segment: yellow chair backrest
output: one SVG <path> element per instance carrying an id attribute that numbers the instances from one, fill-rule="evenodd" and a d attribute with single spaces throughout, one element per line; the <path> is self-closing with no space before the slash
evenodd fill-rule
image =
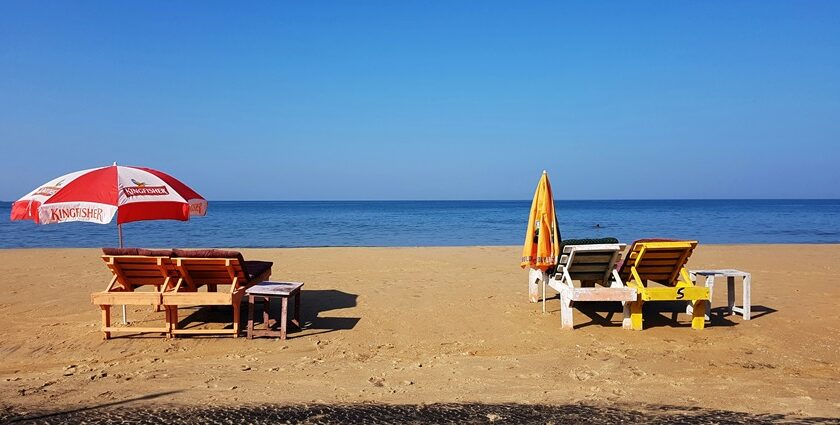
<path id="1" fill-rule="evenodd" d="M 647 281 L 652 281 L 669 286 L 675 286 L 680 277 L 680 272 L 686 264 L 693 250 L 697 245 L 698 241 L 637 241 L 633 245 L 619 272 L 622 279 L 626 282 L 633 280 L 632 270 L 633 266 L 641 280 L 640 284 L 646 286 Z"/>

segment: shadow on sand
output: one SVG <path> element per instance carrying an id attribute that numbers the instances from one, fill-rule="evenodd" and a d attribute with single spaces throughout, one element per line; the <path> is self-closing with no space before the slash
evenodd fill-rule
<path id="1" fill-rule="evenodd" d="M 323 312 L 352 308 L 356 307 L 358 295 L 336 290 L 309 290 L 303 289 L 301 295 L 301 318 L 304 329 L 298 329 L 290 325 L 288 338 L 293 338 L 296 333 L 306 330 L 306 335 L 319 334 L 352 329 L 361 319 L 357 317 L 336 317 L 324 316 Z M 213 323 L 226 324 L 225 329 L 231 328 L 232 307 L 227 306 L 189 308 L 190 314 L 179 321 L 179 328 L 191 328 Z M 262 327 L 263 307 L 262 302 L 256 302 L 254 312 L 255 326 Z M 243 299 L 240 327 L 244 330 L 247 325 L 247 299 Z M 280 313 L 279 302 L 273 301 L 270 307 L 270 315 L 273 320 L 279 317 Z M 290 313 L 293 308 L 290 301 Z"/>
<path id="2" fill-rule="evenodd" d="M 87 423 L 91 424 L 148 423 L 242 423 L 259 424 L 296 423 L 319 424 L 488 424 L 558 423 L 585 424 L 631 423 L 638 424 L 751 424 L 756 423 L 779 424 L 811 424 L 840 423 L 837 418 L 796 417 L 779 414 L 752 414 L 739 412 L 688 407 L 661 405 L 616 405 L 604 406 L 580 404 L 558 405 L 490 404 L 454 404 L 398 405 L 372 404 L 330 405 L 321 404 L 284 406 L 272 405 L 259 405 L 224 407 L 169 407 L 117 406 L 137 399 L 70 410 L 20 416 L 14 414 L 15 408 L 0 408 L 0 423 Z"/>
<path id="3" fill-rule="evenodd" d="M 182 390 L 176 390 L 167 392 L 153 393 L 128 399 L 110 402 L 97 405 L 81 407 L 68 410 L 36 413 L 20 414 L 15 414 L 15 409 L 6 407 L 0 409 L 0 423 L 59 423 L 66 422 L 69 418 L 78 417 L 80 422 L 85 420 L 88 415 L 95 417 L 100 414 L 96 412 L 92 410 L 108 409 L 117 410 L 116 407 L 122 405 L 134 402 L 151 400 L 162 397 L 182 392 Z"/>
<path id="4" fill-rule="evenodd" d="M 584 328 L 589 326 L 612 327 L 621 327 L 623 315 L 620 303 L 616 302 L 581 302 L 574 305 L 576 320 L 575 329 Z M 690 327 L 690 316 L 685 313 L 686 303 L 677 301 L 673 302 L 660 301 L 644 303 L 644 328 L 665 327 Z M 721 326 L 726 327 L 739 324 L 731 319 L 738 316 L 739 322 L 743 320 L 740 315 L 731 315 L 726 307 L 721 306 L 712 308 L 707 326 Z M 751 310 L 751 321 L 776 312 L 776 309 L 760 305 L 752 305 Z M 559 314 L 559 307 L 548 311 L 554 314 Z M 590 320 L 584 323 L 580 316 L 584 316 Z M 559 302 L 559 295 L 553 298 Z"/>

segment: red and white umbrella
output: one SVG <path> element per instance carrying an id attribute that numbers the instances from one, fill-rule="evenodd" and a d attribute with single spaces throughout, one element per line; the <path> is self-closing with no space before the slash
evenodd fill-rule
<path id="1" fill-rule="evenodd" d="M 119 243 L 123 247 L 122 224 L 136 221 L 166 219 L 186 221 L 192 216 L 205 216 L 208 202 L 188 186 L 167 174 L 151 168 L 120 166 L 115 164 L 111 166 L 78 171 L 57 178 L 41 186 L 12 204 L 10 220 L 32 220 L 37 223 L 46 224 L 79 221 L 103 224 L 110 223 L 117 216 Z M 126 323 L 126 311 L 123 305 L 123 323 Z"/>
<path id="2" fill-rule="evenodd" d="M 168 174 L 149 168 L 122 166 L 115 165 L 79 171 L 61 176 L 41 186 L 14 203 L 11 210 L 11 220 L 31 220 L 41 224 L 81 221 L 103 224 L 110 223 L 116 214 L 118 224 L 144 220 L 170 219 L 185 221 L 194 215 L 203 216 L 207 209 L 207 201 L 192 189 Z"/>

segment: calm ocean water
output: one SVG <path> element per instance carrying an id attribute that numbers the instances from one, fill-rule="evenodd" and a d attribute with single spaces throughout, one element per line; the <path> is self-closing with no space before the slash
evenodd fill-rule
<path id="1" fill-rule="evenodd" d="M 158 247 L 273 247 L 518 245 L 522 243 L 531 201 L 368 201 L 234 202 L 210 201 L 207 217 L 198 217 L 188 222 L 162 221 L 129 223 L 123 227 L 127 246 Z M 562 238 L 616 237 L 625 243 L 641 237 L 664 237 L 696 239 L 704 243 L 840 243 L 840 200 L 666 200 L 662 201 L 557 201 Z M 97 247 L 117 245 L 116 225 L 73 223 L 38 226 L 30 222 L 13 222 L 9 221 L 10 203 L 0 203 L 0 248 L 39 247 Z"/>

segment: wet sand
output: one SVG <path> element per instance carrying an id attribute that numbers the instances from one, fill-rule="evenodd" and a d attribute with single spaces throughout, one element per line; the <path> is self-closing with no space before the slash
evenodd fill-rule
<path id="1" fill-rule="evenodd" d="M 840 286 L 840 245 L 782 245 L 732 246 L 701 245 L 689 265 L 695 268 L 737 268 L 753 272 L 753 321 L 723 315 L 725 285 L 717 285 L 711 322 L 703 332 L 689 329 L 689 315 L 671 314 L 684 306 L 648 304 L 644 332 L 621 330 L 616 305 L 585 305 L 575 313 L 577 329 L 570 332 L 559 329 L 559 299 L 549 299 L 548 314 L 527 301 L 526 273 L 517 267 L 517 247 L 257 249 L 244 250 L 246 258 L 275 261 L 273 279 L 305 281 L 303 304 L 305 329 L 291 334 L 289 340 L 204 337 L 165 339 L 150 335 L 101 340 L 98 309 L 90 304 L 89 293 L 104 289 L 110 276 L 96 249 L 0 250 L 0 317 L 5 325 L 0 330 L 0 397 L 5 419 L 72 411 L 71 416 L 44 416 L 40 421 L 90 420 L 98 417 L 149 419 L 187 410 L 191 418 L 237 415 L 317 422 L 305 415 L 323 415 L 323 422 L 356 422 L 355 418 L 396 417 L 437 422 L 487 422 L 496 416 L 510 420 L 566 421 L 580 412 L 594 422 L 603 415 L 635 422 L 672 422 L 684 415 L 698 422 L 817 421 L 840 417 L 840 320 L 836 312 Z M 187 325 L 217 326 L 230 311 L 182 310 L 181 317 Z M 163 315 L 148 308 L 128 306 L 132 327 L 162 323 Z"/>

